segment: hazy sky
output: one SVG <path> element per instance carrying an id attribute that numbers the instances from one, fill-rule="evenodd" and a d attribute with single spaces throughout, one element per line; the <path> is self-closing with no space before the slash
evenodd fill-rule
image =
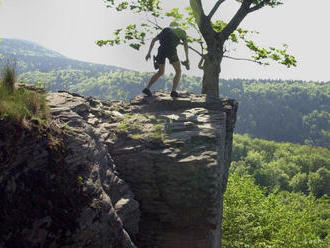
<path id="1" fill-rule="evenodd" d="M 144 60 L 149 44 L 140 51 L 136 51 L 123 46 L 100 48 L 94 44 L 96 40 L 111 38 L 113 30 L 126 24 L 142 21 L 144 16 L 123 15 L 105 7 L 104 0 L 0 0 L 0 37 L 9 38 L 19 38 L 33 41 L 47 48 L 57 51 L 64 55 L 75 59 L 119 66 L 130 69 L 142 71 L 153 71 L 152 64 Z M 248 62 L 242 62 L 223 60 L 221 78 L 273 78 L 330 81 L 330 75 L 330 47 L 329 20 L 330 0 L 285 0 L 285 4 L 276 8 L 265 8 L 249 15 L 243 22 L 241 27 L 259 31 L 257 41 L 268 46 L 279 46 L 284 43 L 288 44 L 291 52 L 298 59 L 298 68 L 291 69 L 278 65 L 265 67 Z M 228 19 L 238 5 L 234 0 L 228 0 L 219 13 L 219 17 Z M 189 0 L 166 0 L 166 7 L 174 6 L 183 7 L 188 4 Z M 201 72 L 197 69 L 198 57 L 191 56 L 192 69 L 190 73 L 201 76 Z M 204 0 L 205 7 L 209 8 L 217 0 Z M 172 72 L 172 68 L 167 65 L 167 72 Z M 239 58 L 245 54 L 237 54 Z M 179 48 L 181 55 L 183 49 Z"/>

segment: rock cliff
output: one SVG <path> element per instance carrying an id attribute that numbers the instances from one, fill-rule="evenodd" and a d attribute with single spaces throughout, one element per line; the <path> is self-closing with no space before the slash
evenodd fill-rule
<path id="1" fill-rule="evenodd" d="M 114 101 L 102 101 L 92 98 L 86 98 L 67 92 L 49 93 L 48 98 L 52 116 L 51 124 L 47 127 L 41 127 L 36 120 L 28 127 L 14 126 L 4 121 L 0 121 L 0 185 L 1 206 L 0 225 L 0 247 L 125 247 L 207 248 L 219 247 L 222 209 L 222 196 L 226 187 L 230 158 L 233 130 L 236 118 L 237 104 L 234 100 L 221 100 L 208 102 L 205 96 L 182 94 L 181 98 L 173 99 L 166 93 L 158 92 L 151 98 L 139 96 L 129 103 Z"/>

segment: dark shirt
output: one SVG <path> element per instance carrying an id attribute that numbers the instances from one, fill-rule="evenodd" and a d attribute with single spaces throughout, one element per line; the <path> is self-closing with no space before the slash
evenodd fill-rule
<path id="1" fill-rule="evenodd" d="M 177 45 L 179 45 L 181 40 L 184 41 L 186 41 L 187 36 L 185 31 L 179 28 L 172 28 L 168 27 L 166 28 L 165 28 L 159 33 L 157 37 L 158 37 L 160 42 L 160 46 L 163 48 L 170 49 L 175 49 Z"/>

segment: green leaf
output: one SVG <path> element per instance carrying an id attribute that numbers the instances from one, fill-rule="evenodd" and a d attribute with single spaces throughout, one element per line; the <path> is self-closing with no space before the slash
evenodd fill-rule
<path id="1" fill-rule="evenodd" d="M 133 43 L 128 45 L 134 49 L 139 50 L 141 46 L 141 45 L 137 43 Z"/>
<path id="2" fill-rule="evenodd" d="M 119 4 L 116 8 L 117 11 L 121 11 L 127 9 L 128 7 L 128 2 L 127 1 L 123 1 L 123 2 Z"/>

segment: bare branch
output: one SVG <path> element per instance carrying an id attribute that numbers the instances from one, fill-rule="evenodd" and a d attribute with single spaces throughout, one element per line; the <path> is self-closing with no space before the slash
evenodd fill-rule
<path id="1" fill-rule="evenodd" d="M 261 65 L 264 64 L 260 61 L 254 60 L 246 58 L 237 58 L 225 55 L 222 57 L 235 60 L 247 61 L 257 63 Z"/>
<path id="2" fill-rule="evenodd" d="M 253 12 L 257 10 L 258 10 L 263 7 L 272 0 L 265 0 L 261 2 L 253 7 L 252 6 L 249 10 L 249 13 Z"/>
<path id="3" fill-rule="evenodd" d="M 227 0 L 218 0 L 210 12 L 208 16 L 208 19 L 211 20 L 211 19 L 218 9 L 222 3 L 226 1 Z"/>
<path id="4" fill-rule="evenodd" d="M 196 53 L 201 56 L 203 56 L 203 53 L 200 52 L 194 48 L 190 46 L 187 47 Z M 184 45 L 182 44 L 184 43 L 180 42 L 181 45 Z"/>
<path id="5" fill-rule="evenodd" d="M 196 53 L 201 56 L 203 56 L 203 54 L 198 51 L 194 48 L 190 46 L 187 47 Z"/>
<path id="6" fill-rule="evenodd" d="M 153 24 L 155 28 L 159 30 L 164 29 L 156 23 L 148 19 L 147 21 L 152 24 Z"/>
<path id="7" fill-rule="evenodd" d="M 249 13 L 250 7 L 252 3 L 255 0 L 244 0 L 236 13 L 230 21 L 226 26 L 219 34 L 219 35 L 222 39 L 223 40 L 227 40 L 231 33 L 235 31 L 239 25 L 247 15 Z M 267 1 L 269 0 L 265 0 Z"/>

